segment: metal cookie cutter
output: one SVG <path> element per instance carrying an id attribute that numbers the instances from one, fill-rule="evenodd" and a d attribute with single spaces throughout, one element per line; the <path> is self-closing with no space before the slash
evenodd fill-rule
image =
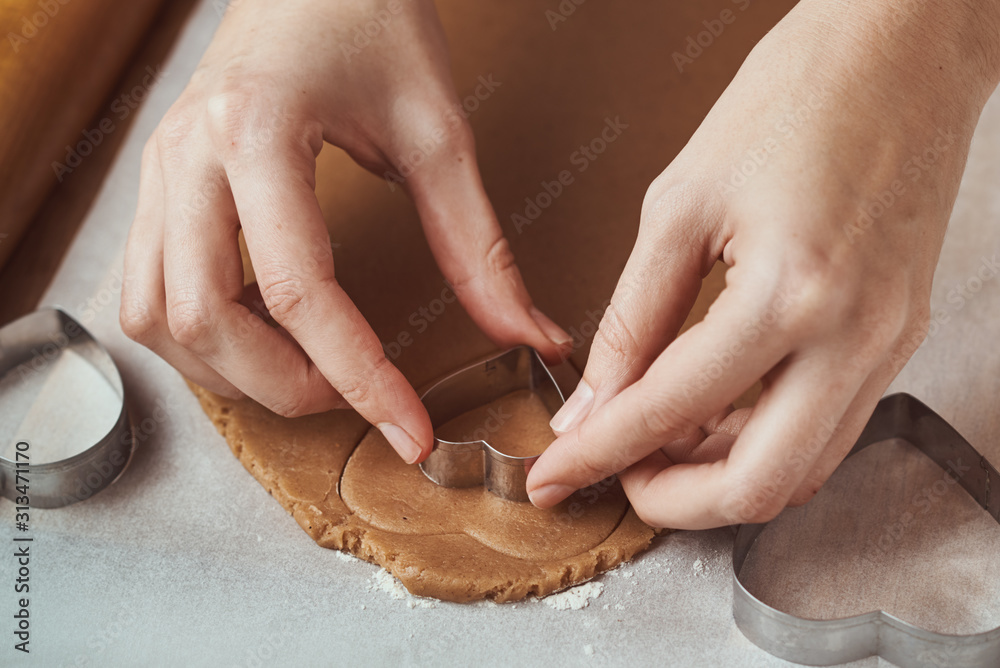
<path id="1" fill-rule="evenodd" d="M 114 425 L 96 444 L 79 444 L 72 456 L 54 461 L 39 461 L 35 449 L 36 443 L 23 441 L 13 445 L 12 459 L 0 457 L 0 493 L 13 501 L 28 496 L 32 508 L 52 508 L 64 506 L 90 497 L 113 483 L 126 468 L 134 449 L 133 431 L 125 400 L 122 380 L 113 360 L 105 348 L 72 317 L 60 309 L 46 307 L 0 328 L 0 375 L 6 382 L 8 374 L 20 374 L 19 378 L 35 373 L 45 373 L 51 364 L 65 353 L 75 353 L 98 372 L 122 401 Z M 55 405 L 45 408 L 54 421 L 61 419 L 64 406 Z M 44 449 L 44 442 L 36 445 Z"/>
<path id="2" fill-rule="evenodd" d="M 951 635 L 926 631 L 880 610 L 847 618 L 827 620 L 804 619 L 780 611 L 755 598 L 739 580 L 742 566 L 766 524 L 748 524 L 738 527 L 733 554 L 734 584 L 734 615 L 737 626 L 754 643 L 777 657 L 806 665 L 825 666 L 853 661 L 876 655 L 902 667 L 936 668 L 946 664 L 950 668 L 980 668 L 1000 666 L 1000 627 L 981 633 L 969 635 Z M 970 470 L 953 478 L 995 519 L 1000 523 L 1000 473 L 940 416 L 914 397 L 901 393 L 882 398 L 849 457 L 873 444 L 896 438 L 911 442 L 946 472 L 954 461 L 972 462 Z"/>
<path id="3" fill-rule="evenodd" d="M 421 398 L 435 428 L 464 413 L 517 390 L 530 390 L 538 395 L 550 413 L 554 414 L 565 402 L 559 387 L 535 350 L 526 346 L 519 346 L 448 376 L 427 390 Z M 485 485 L 488 491 L 502 498 L 515 501 L 527 501 L 526 480 L 528 472 L 539 456 L 513 457 L 498 451 L 485 441 L 453 442 L 435 438 L 434 449 L 419 467 L 432 482 L 445 487 L 462 488 Z"/>

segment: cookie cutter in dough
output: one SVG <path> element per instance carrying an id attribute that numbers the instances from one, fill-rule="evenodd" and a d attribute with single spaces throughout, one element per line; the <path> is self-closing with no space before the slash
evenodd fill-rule
<path id="1" fill-rule="evenodd" d="M 554 414 L 564 404 L 564 398 L 556 382 L 535 350 L 526 346 L 519 346 L 448 376 L 427 390 L 421 398 L 435 427 L 477 407 L 515 391 L 527 389 L 536 393 L 550 413 Z M 519 457 L 509 456 L 497 450 L 484 440 L 465 442 L 446 441 L 435 437 L 433 451 L 419 466 L 425 475 L 439 486 L 462 488 L 484 485 L 488 491 L 502 498 L 515 501 L 527 501 L 526 480 L 528 472 L 539 456 Z"/>
<path id="2" fill-rule="evenodd" d="M 1000 627 L 981 633 L 969 635 L 947 635 L 922 629 L 882 611 L 872 612 L 847 618 L 819 620 L 801 618 L 779 611 L 753 596 L 740 581 L 740 573 L 746 559 L 766 524 L 746 524 L 738 528 L 733 552 L 734 586 L 733 610 L 736 624 L 748 639 L 775 656 L 801 664 L 823 666 L 849 662 L 876 655 L 905 668 L 980 668 L 1000 666 Z M 995 519 L 1000 523 L 1000 473 L 940 416 L 914 397 L 900 393 L 883 398 L 848 457 L 876 443 L 892 439 L 902 439 L 914 445 L 950 475 Z M 969 470 L 958 475 L 960 461 L 969 463 Z"/>
<path id="3" fill-rule="evenodd" d="M 129 464 L 134 448 L 133 426 L 125 403 L 123 383 L 117 368 L 109 353 L 87 330 L 68 314 L 58 308 L 44 308 L 23 317 L 0 328 L 0 378 L 12 373 L 27 374 L 44 372 L 47 365 L 65 352 L 76 353 L 101 374 L 121 400 L 116 422 L 96 444 L 83 444 L 74 455 L 57 461 L 37 462 L 32 447 L 35 443 L 22 441 L 13 445 L 12 459 L 0 457 L 0 493 L 21 505 L 23 496 L 29 496 L 29 505 L 34 508 L 52 508 L 65 506 L 90 497 L 115 482 Z M 51 419 L 59 420 L 59 405 L 51 408 Z"/>

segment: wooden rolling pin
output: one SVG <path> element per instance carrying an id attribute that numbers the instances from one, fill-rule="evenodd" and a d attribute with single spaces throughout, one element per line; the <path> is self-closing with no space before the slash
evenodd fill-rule
<path id="1" fill-rule="evenodd" d="M 0 268 L 6 261 L 51 188 L 87 161 L 87 156 L 134 108 L 132 99 L 108 100 L 109 94 L 161 4 L 161 0 L 0 0 L 0 135 Z"/>

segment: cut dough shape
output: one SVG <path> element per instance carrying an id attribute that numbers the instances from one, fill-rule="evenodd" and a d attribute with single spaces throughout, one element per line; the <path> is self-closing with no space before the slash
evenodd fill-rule
<path id="1" fill-rule="evenodd" d="M 436 437 L 453 442 L 484 441 L 501 453 L 515 457 L 529 457 L 541 454 L 556 437 L 548 424 L 551 416 L 540 396 L 529 390 L 518 390 L 456 417 L 435 429 Z"/>
<path id="2" fill-rule="evenodd" d="M 637 518 L 616 481 L 588 487 L 553 509 L 541 510 L 527 503 L 504 501 L 481 488 L 449 489 L 435 485 L 414 465 L 405 465 L 380 434 L 355 414 L 341 411 L 294 419 L 281 418 L 250 400 L 230 401 L 191 384 L 204 409 L 244 465 L 320 546 L 343 550 L 380 565 L 399 579 L 411 593 L 458 602 L 487 598 L 499 601 L 518 600 L 530 594 L 542 596 L 584 581 L 623 562 L 648 546 L 655 532 Z M 511 416 L 511 423 L 547 425 L 548 413 L 539 414 L 528 396 L 505 406 L 526 414 Z"/>

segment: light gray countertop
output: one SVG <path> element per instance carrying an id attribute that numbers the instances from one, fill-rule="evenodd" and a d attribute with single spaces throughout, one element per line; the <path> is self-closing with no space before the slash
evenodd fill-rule
<path id="1" fill-rule="evenodd" d="M 730 529 L 676 533 L 661 539 L 636 561 L 600 578 L 604 591 L 581 610 L 557 610 L 541 601 L 512 605 L 419 603 L 379 587 L 378 568 L 318 547 L 234 458 L 179 376 L 157 357 L 125 339 L 117 324 L 121 251 L 134 210 L 142 144 L 186 82 L 220 18 L 215 1 L 206 0 L 198 6 L 134 126 L 81 231 L 43 303 L 62 304 L 106 344 L 120 365 L 140 424 L 140 446 L 124 478 L 94 498 L 64 509 L 32 512 L 31 656 L 14 652 L 9 631 L 4 630 L 0 661 L 3 665 L 378 665 L 385 664 L 654 665 L 789 666 L 756 648 L 736 629 L 731 616 Z M 1000 97 L 994 96 L 981 122 L 937 274 L 933 302 L 948 318 L 918 352 L 890 390 L 911 392 L 937 410 L 995 463 L 1000 462 L 1000 345 L 1000 277 L 989 279 L 962 308 L 947 300 L 950 290 L 974 276 L 982 260 L 1000 254 Z M 974 631 L 1000 624 L 997 578 L 975 573 L 997 573 L 995 557 L 1000 529 L 986 523 L 963 557 L 946 521 L 930 534 L 952 546 L 947 552 L 927 550 L 946 562 L 905 583 L 915 608 L 941 611 L 956 630 Z M 0 608 L 7 619 L 15 598 L 6 585 Z M 936 586 L 956 572 L 972 574 L 954 586 Z M 0 520 L 0 536 L 9 546 L 12 522 Z M 845 565 L 844 576 L 876 577 Z M 0 515 L 14 515 L 13 503 L 1 500 Z M 832 577 L 827 569 L 815 566 L 814 579 Z M 853 666 L 877 666 L 886 662 L 870 658 Z M 1 573 L 9 578 L 11 557 L 5 556 Z"/>

